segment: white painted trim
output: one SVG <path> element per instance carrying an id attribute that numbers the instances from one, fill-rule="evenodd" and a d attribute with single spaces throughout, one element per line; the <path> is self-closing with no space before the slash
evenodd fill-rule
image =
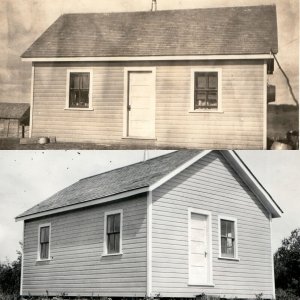
<path id="1" fill-rule="evenodd" d="M 213 258 L 212 243 L 212 215 L 210 211 L 188 207 L 188 271 L 189 269 L 188 278 L 188 285 L 197 286 L 213 286 L 213 263 L 212 256 Z M 208 236 L 207 238 L 209 246 L 209 254 L 208 252 L 209 258 L 209 264 L 208 273 L 209 271 L 208 279 L 209 281 L 205 283 L 200 283 L 196 284 L 190 282 L 190 264 L 191 236 L 191 214 L 193 213 L 202 215 L 206 215 L 208 219 L 207 218 L 208 228 Z"/>
<path id="2" fill-rule="evenodd" d="M 156 139 L 155 135 L 156 123 L 156 112 L 155 114 L 156 108 L 156 67 L 124 67 L 124 85 L 123 106 L 123 138 L 137 138 L 137 137 L 133 137 L 128 135 L 128 106 L 129 96 L 128 91 L 129 79 L 129 75 L 128 77 L 129 72 L 151 72 L 152 74 L 153 79 L 154 97 L 153 102 L 154 100 L 153 106 L 154 104 L 154 121 L 153 119 L 154 125 L 154 136 L 146 137 L 138 137 L 139 140 L 140 139 Z"/>
<path id="3" fill-rule="evenodd" d="M 21 270 L 20 287 L 20 296 L 24 295 L 23 294 L 23 282 L 24 274 L 23 276 L 24 272 L 24 257 L 25 253 L 24 249 L 25 243 L 24 244 L 25 240 L 25 220 L 23 223 L 23 234 L 22 241 L 23 245 L 22 249 L 22 253 Z"/>
<path id="4" fill-rule="evenodd" d="M 117 209 L 119 210 L 114 210 L 105 212 L 104 215 L 104 230 L 103 249 L 103 255 L 101 256 L 111 256 L 120 255 L 123 253 L 122 250 L 123 229 L 123 209 Z M 107 253 L 107 236 L 106 232 L 107 226 L 107 216 L 111 215 L 115 215 L 116 214 L 120 214 L 120 251 L 116 253 Z"/>
<path id="5" fill-rule="evenodd" d="M 197 112 L 216 113 L 223 113 L 222 102 L 222 68 L 216 67 L 208 67 L 206 66 L 202 67 L 200 66 L 196 68 L 191 68 L 191 78 L 190 99 L 190 111 L 188 112 Z M 216 110 L 202 109 L 194 109 L 194 99 L 195 79 L 195 73 L 197 72 L 217 72 L 218 74 L 218 107 Z"/>
<path id="6" fill-rule="evenodd" d="M 41 57 L 35 58 L 22 58 L 22 61 L 49 62 L 58 62 L 81 61 L 159 61 L 190 60 L 227 60 L 234 59 L 232 60 L 249 59 L 266 59 L 270 58 L 270 54 L 249 54 L 247 55 L 201 55 L 179 56 L 133 56 L 111 57 L 57 57 L 49 58 L 45 57 L 45 58 Z"/>
<path id="7" fill-rule="evenodd" d="M 151 298 L 152 296 L 152 246 L 152 193 L 150 190 L 147 195 L 147 297 Z"/>
<path id="8" fill-rule="evenodd" d="M 51 260 L 51 223 L 42 223 L 44 224 L 39 224 L 38 229 L 38 244 L 37 257 L 37 261 L 47 261 Z M 40 229 L 43 227 L 49 227 L 49 245 L 48 258 L 44 259 L 41 259 L 40 256 Z"/>
<path id="9" fill-rule="evenodd" d="M 271 255 L 271 259 L 272 275 L 272 299 L 276 300 L 275 283 L 275 275 L 274 262 L 273 251 L 271 243 L 272 237 L 272 214 L 269 214 L 270 233 L 270 241 Z"/>
<path id="10" fill-rule="evenodd" d="M 18 221 L 31 219 L 38 218 L 44 216 L 51 215 L 64 212 L 69 211 L 76 209 L 87 207 L 112 201 L 119 200 L 119 199 L 128 197 L 148 191 L 148 187 L 143 187 L 145 188 L 141 188 L 114 195 L 109 196 L 80 203 L 59 208 L 30 215 L 22 217 L 16 217 L 15 220 Z"/>
<path id="11" fill-rule="evenodd" d="M 229 217 L 231 216 L 218 215 L 218 237 L 219 255 L 219 259 L 222 259 L 239 261 L 238 250 L 238 239 L 237 218 Z M 222 256 L 221 247 L 221 220 L 229 221 L 233 221 L 234 223 L 235 236 L 234 253 L 234 257 L 228 257 Z"/>
<path id="12" fill-rule="evenodd" d="M 263 67 L 263 149 L 266 150 L 267 148 L 267 75 L 267 63 L 265 59 Z"/>
<path id="13" fill-rule="evenodd" d="M 220 153 L 221 152 L 225 158 L 234 169 L 244 181 L 249 188 L 257 197 L 261 203 L 267 211 L 272 213 L 272 217 L 281 217 L 282 212 L 271 197 L 258 181 L 251 173 L 233 150 L 229 150 L 223 151 L 221 149 Z"/>
<path id="14" fill-rule="evenodd" d="M 162 178 L 160 180 L 153 184 L 149 187 L 149 191 L 152 191 L 166 182 L 181 172 L 194 163 L 212 151 L 213 150 L 204 150 L 188 161 L 183 164 L 173 171 L 169 173 L 169 174 Z"/>
<path id="15" fill-rule="evenodd" d="M 30 119 L 29 134 L 29 138 L 33 137 L 32 136 L 33 117 L 33 113 L 34 97 L 34 80 L 35 70 L 34 63 L 32 63 L 31 80 L 31 88 L 30 105 Z"/>
<path id="16" fill-rule="evenodd" d="M 79 68 L 75 67 L 77 68 L 69 68 L 67 69 L 66 88 L 66 95 L 65 110 L 79 110 L 77 111 L 84 110 L 93 110 L 93 101 L 92 103 L 93 95 L 93 70 L 92 68 L 88 68 L 82 67 L 84 68 Z M 76 73 L 79 72 L 83 73 L 88 73 L 90 74 L 89 91 L 89 107 L 87 108 L 83 108 L 69 107 L 69 102 L 70 82 L 70 73 Z"/>

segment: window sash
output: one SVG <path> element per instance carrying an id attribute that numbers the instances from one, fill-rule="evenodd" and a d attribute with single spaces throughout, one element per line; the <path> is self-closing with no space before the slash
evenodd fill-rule
<path id="1" fill-rule="evenodd" d="M 40 259 L 47 259 L 49 258 L 49 254 L 50 230 L 50 226 L 44 226 L 40 228 Z"/>
<path id="2" fill-rule="evenodd" d="M 119 253 L 120 251 L 120 225 L 121 215 L 122 214 L 118 213 L 117 214 L 109 215 L 107 217 L 106 236 L 107 234 L 107 252 L 108 254 L 115 253 Z"/>
<path id="3" fill-rule="evenodd" d="M 218 72 L 212 72 L 195 72 L 194 75 L 194 109 L 211 109 L 215 110 L 218 109 Z"/>
<path id="4" fill-rule="evenodd" d="M 221 231 L 220 235 L 221 243 L 221 255 L 225 257 L 235 257 L 235 251 L 236 253 L 235 246 L 236 248 L 235 241 L 235 222 L 233 221 L 221 219 L 220 222 Z"/>
<path id="5" fill-rule="evenodd" d="M 69 93 L 69 107 L 72 108 L 87 108 L 89 107 L 89 103 L 90 79 L 90 73 L 88 72 L 70 72 Z"/>

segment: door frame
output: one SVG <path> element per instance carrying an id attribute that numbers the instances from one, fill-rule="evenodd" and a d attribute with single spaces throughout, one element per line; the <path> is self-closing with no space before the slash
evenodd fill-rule
<path id="1" fill-rule="evenodd" d="M 213 255 L 212 248 L 212 215 L 210 211 L 199 209 L 192 208 L 188 208 L 188 285 L 195 286 L 214 286 L 213 281 L 213 270 L 212 259 Z M 208 281 L 205 283 L 200 283 L 200 282 L 196 284 L 191 282 L 190 279 L 190 263 L 191 257 L 190 259 L 191 243 L 191 217 L 192 213 L 203 215 L 207 216 L 208 231 L 208 235 L 207 238 L 209 255 L 208 262 Z"/>
<path id="2" fill-rule="evenodd" d="M 123 138 L 142 139 L 156 139 L 155 135 L 156 125 L 156 67 L 124 67 L 124 87 L 123 108 Z M 153 123 L 154 129 L 154 136 L 146 137 L 132 137 L 128 135 L 128 120 L 129 122 L 128 113 L 128 109 L 127 109 L 129 98 L 129 72 L 151 72 L 153 77 L 154 98 L 153 101 L 155 115 L 154 113 L 154 125 Z"/>

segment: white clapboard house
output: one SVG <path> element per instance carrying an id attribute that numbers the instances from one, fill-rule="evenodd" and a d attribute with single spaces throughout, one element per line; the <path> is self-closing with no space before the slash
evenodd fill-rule
<path id="1" fill-rule="evenodd" d="M 125 297 L 193 298 L 203 293 L 228 298 L 254 299 L 256 294 L 263 293 L 263 298 L 270 299 L 275 296 L 273 261 L 271 246 L 271 219 L 279 217 L 283 212 L 234 151 L 182 150 L 80 180 L 18 216 L 17 221 L 24 221 L 24 252 L 22 268 L 21 296 L 59 295 L 87 297 Z"/>
<path id="2" fill-rule="evenodd" d="M 234 7 L 113 13 L 67 14 L 60 16 L 22 55 L 23 61 L 32 61 L 31 130 L 31 137 L 56 136 L 57 141 L 78 142 L 92 142 L 132 146 L 137 144 L 158 147 L 180 147 L 208 149 L 266 149 L 267 135 L 267 75 L 273 73 L 273 57 L 270 52 L 278 52 L 276 6 L 260 6 Z"/>

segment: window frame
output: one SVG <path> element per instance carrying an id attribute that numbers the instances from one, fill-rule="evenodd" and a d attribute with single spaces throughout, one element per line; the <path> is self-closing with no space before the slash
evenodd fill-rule
<path id="1" fill-rule="evenodd" d="M 108 211 L 104 213 L 104 237 L 103 242 L 103 256 L 111 256 L 122 255 L 123 253 L 122 248 L 123 230 L 123 209 L 117 209 L 119 210 Z M 120 214 L 120 241 L 119 243 L 120 247 L 119 252 L 115 253 L 108 253 L 107 250 L 107 217 L 111 215 L 115 215 L 116 214 Z"/>
<path id="2" fill-rule="evenodd" d="M 44 224 L 39 224 L 38 229 L 38 244 L 37 257 L 37 261 L 47 261 L 51 260 L 51 223 L 42 223 Z M 41 247 L 41 243 L 40 238 L 41 228 L 43 228 L 44 227 L 49 227 L 49 245 L 48 254 L 48 258 L 41 258 L 40 255 Z"/>
<path id="3" fill-rule="evenodd" d="M 188 210 L 188 285 L 191 286 L 199 286 L 210 287 L 214 287 L 213 278 L 213 259 L 212 238 L 212 214 L 210 211 L 199 209 L 189 207 Z M 208 235 L 207 239 L 208 241 L 209 257 L 208 278 L 208 282 L 205 283 L 203 282 L 196 283 L 192 281 L 190 268 L 191 256 L 191 230 L 192 214 L 206 215 L 207 216 L 208 230 Z"/>
<path id="4" fill-rule="evenodd" d="M 208 67 L 199 67 L 195 68 L 191 68 L 191 92 L 190 99 L 191 97 L 190 104 L 190 113 L 223 113 L 222 102 L 222 68 Z M 207 108 L 199 109 L 195 109 L 194 107 L 195 95 L 195 74 L 198 73 L 211 73 L 209 72 L 213 72 L 218 74 L 218 89 L 217 93 L 218 97 L 217 105 L 218 105 L 217 109 L 205 109 Z"/>
<path id="5" fill-rule="evenodd" d="M 219 216 L 218 217 L 218 234 L 219 252 L 219 259 L 232 260 L 238 261 L 240 260 L 238 254 L 238 241 L 237 218 L 227 216 L 223 216 L 221 215 Z M 235 256 L 231 257 L 222 256 L 221 234 L 221 220 L 234 222 L 234 228 L 235 234 L 234 241 L 235 239 L 234 246 L 234 255 Z"/>
<path id="6" fill-rule="evenodd" d="M 79 111 L 83 110 L 84 111 L 89 111 L 94 110 L 93 107 L 92 103 L 93 89 L 93 69 L 91 68 L 71 68 L 67 69 L 66 91 L 66 97 L 65 110 L 72 110 Z M 69 106 L 70 88 L 70 74 L 73 73 L 89 73 L 89 103 L 88 107 L 77 107 L 79 108 Z"/>

